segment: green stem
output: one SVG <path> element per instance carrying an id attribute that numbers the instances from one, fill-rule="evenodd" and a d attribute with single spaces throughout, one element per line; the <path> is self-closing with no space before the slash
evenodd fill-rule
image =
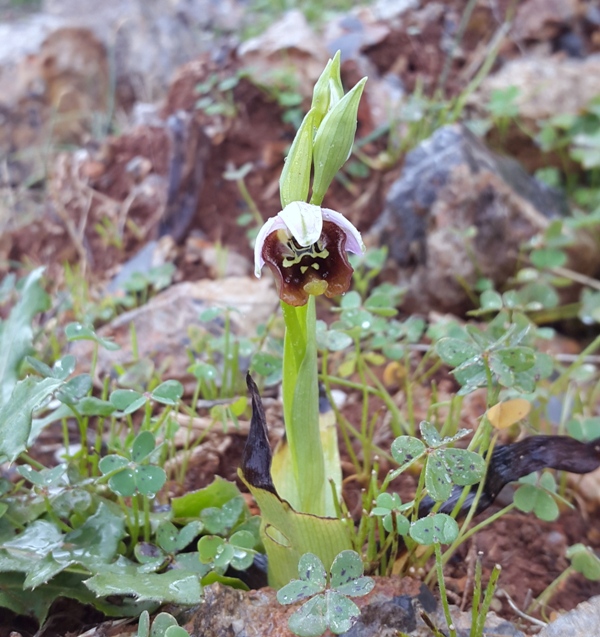
<path id="1" fill-rule="evenodd" d="M 436 562 L 436 569 L 437 573 L 439 590 L 445 617 L 448 627 L 450 637 L 458 637 L 450 613 L 447 595 L 443 573 L 443 568 L 441 550 L 439 542 L 434 543 Z"/>
<path id="2" fill-rule="evenodd" d="M 316 337 L 316 311 L 315 298 L 311 295 L 306 305 L 295 307 L 282 303 L 282 307 L 286 330 L 284 342 L 283 371 L 283 389 L 284 419 L 291 460 L 291 470 L 293 481 L 290 493 L 279 493 L 299 511 L 322 516 L 328 514 L 334 515 L 334 511 L 326 511 L 327 491 L 328 487 L 325 474 L 325 464 L 319 428 L 317 352 Z"/>

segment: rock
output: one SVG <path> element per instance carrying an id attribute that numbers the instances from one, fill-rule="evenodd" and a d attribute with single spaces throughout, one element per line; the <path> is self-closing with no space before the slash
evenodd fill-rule
<path id="1" fill-rule="evenodd" d="M 519 5 L 515 18 L 512 34 L 516 39 L 524 39 L 547 40 L 556 36 L 558 32 L 576 18 L 580 4 L 579 0 L 527 0 Z"/>
<path id="2" fill-rule="evenodd" d="M 277 602 L 275 591 L 268 588 L 245 592 L 215 584 L 205 588 L 204 603 L 185 612 L 180 621 L 191 635 L 210 635 L 216 637 L 235 635 L 239 637 L 293 637 L 287 626 L 288 617 L 300 606 L 282 606 Z M 348 637 L 396 637 L 400 631 L 412 637 L 431 637 L 432 632 L 420 615 L 424 611 L 436 626 L 444 631 L 446 624 L 441 606 L 423 584 L 409 577 L 401 578 L 374 577 L 376 585 L 370 595 L 352 600 L 361 608 L 361 615 L 357 623 L 348 631 L 342 634 Z M 523 633 L 491 612 L 486 621 L 485 637 L 525 637 Z M 469 637 L 471 612 L 463 613 L 451 605 L 451 614 L 459 637 Z"/>
<path id="3" fill-rule="evenodd" d="M 537 637 L 591 637 L 598 634 L 600 623 L 600 596 L 596 596 L 587 601 L 580 604 L 573 610 L 560 617 L 544 628 Z"/>
<path id="4" fill-rule="evenodd" d="M 185 379 L 190 376 L 186 371 L 190 363 L 186 350 L 192 346 L 191 335 L 193 331 L 218 335 L 223 333 L 223 320 L 216 319 L 208 324 L 200 321 L 199 316 L 203 310 L 214 307 L 231 308 L 230 317 L 233 331 L 238 335 L 255 336 L 257 325 L 266 322 L 278 306 L 278 298 L 270 276 L 259 279 L 252 277 L 232 278 L 220 280 L 204 280 L 174 285 L 152 298 L 147 304 L 122 314 L 97 331 L 100 336 L 113 339 L 121 346 L 121 350 L 111 351 L 99 348 L 96 373 L 99 378 L 114 374 L 115 365 L 129 367 L 139 360 L 150 360 L 156 368 L 162 368 L 163 378 Z M 89 341 L 75 341 L 71 349 L 82 369 L 89 369 L 89 365 L 83 361 L 89 361 L 93 347 Z M 133 355 L 131 339 L 132 329 L 137 337 L 137 356 Z"/>
<path id="5" fill-rule="evenodd" d="M 294 10 L 286 13 L 281 19 L 270 26 L 264 33 L 241 44 L 237 51 L 243 66 L 249 67 L 254 80 L 267 86 L 277 80 L 277 76 L 293 67 L 299 90 L 304 97 L 311 97 L 313 86 L 320 75 L 329 57 L 328 52 L 321 37 L 312 29 L 301 11 Z"/>
<path id="6" fill-rule="evenodd" d="M 516 87 L 520 91 L 514 101 L 518 108 L 518 116 L 534 124 L 541 120 L 546 120 L 553 116 L 567 114 L 577 115 L 583 111 L 589 102 L 600 94 L 600 55 L 593 55 L 581 60 L 557 55 L 550 57 L 546 56 L 521 58 L 508 62 L 496 73 L 488 77 L 482 84 L 481 88 L 473 98 L 473 103 L 488 103 L 492 91 Z"/>
<path id="7" fill-rule="evenodd" d="M 471 306 L 464 286 L 472 287 L 480 276 L 490 277 L 499 287 L 514 273 L 520 248 L 523 243 L 544 229 L 550 218 L 561 216 L 565 211 L 565 202 L 558 193 L 528 176 L 516 161 L 494 154 L 465 128 L 455 125 L 438 129 L 431 137 L 407 154 L 401 175 L 389 190 L 384 211 L 371 232 L 371 236 L 389 247 L 389 256 L 399 268 L 399 284 L 407 285 L 408 290 L 403 307 L 408 311 L 423 313 L 430 311 L 461 313 Z M 599 260 L 591 239 L 587 251 L 581 246 L 578 253 L 589 269 L 594 270 Z"/>

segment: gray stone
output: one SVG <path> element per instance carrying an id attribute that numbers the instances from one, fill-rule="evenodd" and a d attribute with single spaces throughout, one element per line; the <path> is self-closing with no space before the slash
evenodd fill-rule
<path id="1" fill-rule="evenodd" d="M 433 135 L 407 154 L 401 175 L 388 192 L 385 209 L 371 232 L 372 238 L 388 246 L 390 256 L 399 271 L 399 283 L 408 287 L 403 307 L 409 311 L 426 312 L 432 310 L 460 313 L 471 307 L 465 286 L 472 287 L 480 276 L 490 277 L 499 287 L 514 271 L 522 244 L 545 229 L 551 219 L 563 215 L 567 210 L 565 200 L 559 193 L 530 177 L 516 161 L 494 153 L 464 127 L 453 125 L 438 129 Z M 587 245 L 584 241 L 576 252 L 581 266 L 570 264 L 575 269 L 594 270 L 599 260 L 592 239 Z"/>
<path id="2" fill-rule="evenodd" d="M 580 604 L 573 610 L 560 617 L 547 626 L 539 633 L 538 637 L 592 637 L 600 633 L 600 596 L 596 596 L 587 601 Z"/>

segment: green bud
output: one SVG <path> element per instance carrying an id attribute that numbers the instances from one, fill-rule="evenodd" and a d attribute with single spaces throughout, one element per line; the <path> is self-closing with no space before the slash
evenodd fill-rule
<path id="1" fill-rule="evenodd" d="M 314 109 L 311 109 L 305 116 L 301 125 L 297 132 L 285 161 L 280 180 L 280 196 L 283 209 L 290 203 L 296 201 L 306 202 L 308 197 L 311 171 L 314 127 Z"/>
<path id="2" fill-rule="evenodd" d="M 317 205 L 321 204 L 326 192 L 334 177 L 350 156 L 357 127 L 357 113 L 360 100 L 367 78 L 365 77 L 358 82 L 326 115 L 318 129 L 315 138 L 313 148 L 314 176 L 311 203 Z"/>
<path id="3" fill-rule="evenodd" d="M 329 60 L 324 70 L 315 85 L 313 92 L 313 97 L 311 107 L 315 112 L 315 128 L 319 127 L 323 119 L 332 106 L 340 100 L 343 95 L 343 89 L 340 74 L 340 51 L 338 50 L 333 58 Z"/>

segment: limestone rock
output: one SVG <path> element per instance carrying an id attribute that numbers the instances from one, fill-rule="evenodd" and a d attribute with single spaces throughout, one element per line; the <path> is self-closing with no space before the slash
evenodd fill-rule
<path id="1" fill-rule="evenodd" d="M 113 339 L 121 346 L 121 350 L 111 351 L 99 348 L 96 374 L 101 377 L 111 374 L 115 366 L 129 367 L 138 359 L 151 360 L 155 367 L 163 367 L 165 378 L 185 379 L 188 375 L 186 371 L 190 363 L 186 350 L 191 346 L 191 331 L 208 331 L 216 337 L 223 332 L 223 322 L 218 320 L 203 324 L 199 318 L 202 311 L 214 307 L 231 308 L 230 316 L 233 332 L 251 337 L 255 335 L 257 326 L 267 321 L 278 305 L 278 298 L 270 277 L 264 277 L 259 280 L 252 277 L 233 277 L 222 280 L 204 280 L 177 284 L 152 298 L 147 304 L 122 314 L 98 331 L 99 336 Z M 71 349 L 82 368 L 89 369 L 82 362 L 90 357 L 93 346 L 87 341 L 76 341 Z M 132 351 L 131 334 L 133 329 L 137 337 L 137 358 Z"/>
<path id="2" fill-rule="evenodd" d="M 573 610 L 567 613 L 551 623 L 540 632 L 538 637 L 591 637 L 598 634 L 600 623 L 600 596 L 596 596 L 587 601 L 580 604 Z"/>

